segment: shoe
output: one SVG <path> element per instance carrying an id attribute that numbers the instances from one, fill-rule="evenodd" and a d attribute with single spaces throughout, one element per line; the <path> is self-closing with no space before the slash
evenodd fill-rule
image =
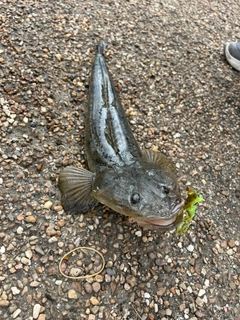
<path id="1" fill-rule="evenodd" d="M 227 60 L 232 67 L 237 70 L 240 71 L 240 42 L 229 42 L 225 44 L 225 48 L 224 52 Z"/>

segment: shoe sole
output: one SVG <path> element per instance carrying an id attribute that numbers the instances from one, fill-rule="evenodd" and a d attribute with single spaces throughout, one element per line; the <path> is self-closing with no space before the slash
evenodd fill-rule
<path id="1" fill-rule="evenodd" d="M 229 51 L 229 47 L 230 43 L 226 43 L 225 48 L 225 55 L 228 62 L 233 68 L 239 71 L 240 71 L 240 61 L 236 59 L 231 55 Z"/>

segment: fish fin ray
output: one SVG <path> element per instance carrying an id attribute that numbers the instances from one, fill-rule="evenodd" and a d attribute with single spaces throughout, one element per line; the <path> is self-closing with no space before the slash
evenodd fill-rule
<path id="1" fill-rule="evenodd" d="M 94 177 L 94 173 L 82 168 L 77 168 L 70 166 L 65 168 L 60 172 L 59 179 L 59 187 L 62 195 L 61 200 L 63 207 L 66 212 L 70 212 L 72 214 L 77 214 L 86 212 L 89 209 L 95 206 L 97 203 L 92 194 L 92 181 Z"/>
<path id="2" fill-rule="evenodd" d="M 143 159 L 150 163 L 154 163 L 171 171 L 174 173 L 176 173 L 176 167 L 175 165 L 170 159 L 160 152 L 151 150 L 149 149 L 142 150 Z"/>

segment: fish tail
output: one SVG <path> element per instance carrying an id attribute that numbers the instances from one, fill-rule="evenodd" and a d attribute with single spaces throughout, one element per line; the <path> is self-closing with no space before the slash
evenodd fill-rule
<path id="1" fill-rule="evenodd" d="M 97 50 L 99 54 L 103 54 L 104 49 L 106 48 L 106 44 L 101 40 L 98 45 L 98 49 Z"/>

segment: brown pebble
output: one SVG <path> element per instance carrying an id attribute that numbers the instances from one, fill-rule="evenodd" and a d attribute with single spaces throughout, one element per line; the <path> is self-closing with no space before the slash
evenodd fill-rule
<path id="1" fill-rule="evenodd" d="M 161 296 L 165 293 L 167 288 L 165 287 L 161 288 L 161 289 L 157 291 L 157 295 L 160 296 Z"/>
<path id="2" fill-rule="evenodd" d="M 173 287 L 171 287 L 170 290 L 171 293 L 174 294 L 176 293 L 176 289 Z"/>
<path id="3" fill-rule="evenodd" d="M 110 284 L 111 292 L 112 296 L 113 295 L 116 289 L 116 285 L 117 286 L 115 282 L 111 282 Z"/>
<path id="4" fill-rule="evenodd" d="M 57 226 L 61 228 L 62 227 L 66 224 L 66 221 L 63 219 L 62 219 L 58 221 Z"/>
<path id="5" fill-rule="evenodd" d="M 22 213 L 18 215 L 17 218 L 18 221 L 22 221 L 24 218 L 24 214 Z"/>
<path id="6" fill-rule="evenodd" d="M 132 275 L 128 275 L 126 278 L 127 283 L 132 287 L 133 287 L 137 284 L 137 280 L 136 277 L 135 277 Z"/>
<path id="7" fill-rule="evenodd" d="M 227 241 L 225 239 L 224 242 L 223 240 L 221 244 L 222 248 L 226 249 L 227 245 Z"/>
<path id="8" fill-rule="evenodd" d="M 231 240 L 228 241 L 228 245 L 231 249 L 232 248 L 235 246 L 235 241 L 231 239 Z"/>
<path id="9" fill-rule="evenodd" d="M 75 289 L 77 292 L 81 292 L 82 290 L 82 286 L 79 282 L 76 281 L 72 282 L 72 283 L 70 287 L 71 289 Z"/>
<path id="10" fill-rule="evenodd" d="M 37 219 L 35 219 L 37 218 L 31 215 L 29 217 L 28 215 L 25 219 L 26 222 L 29 223 L 35 223 Z"/>
<path id="11" fill-rule="evenodd" d="M 8 307 L 10 303 L 8 300 L 0 300 L 0 307 Z"/>
<path id="12" fill-rule="evenodd" d="M 53 227 L 49 226 L 46 230 L 46 234 L 49 236 L 53 237 L 54 236 L 60 236 L 61 235 L 61 231 L 57 230 L 56 231 Z"/>
<path id="13" fill-rule="evenodd" d="M 55 210 L 53 211 L 57 211 L 57 212 L 62 210 L 64 208 L 60 205 L 56 206 L 55 205 L 53 209 Z"/>

